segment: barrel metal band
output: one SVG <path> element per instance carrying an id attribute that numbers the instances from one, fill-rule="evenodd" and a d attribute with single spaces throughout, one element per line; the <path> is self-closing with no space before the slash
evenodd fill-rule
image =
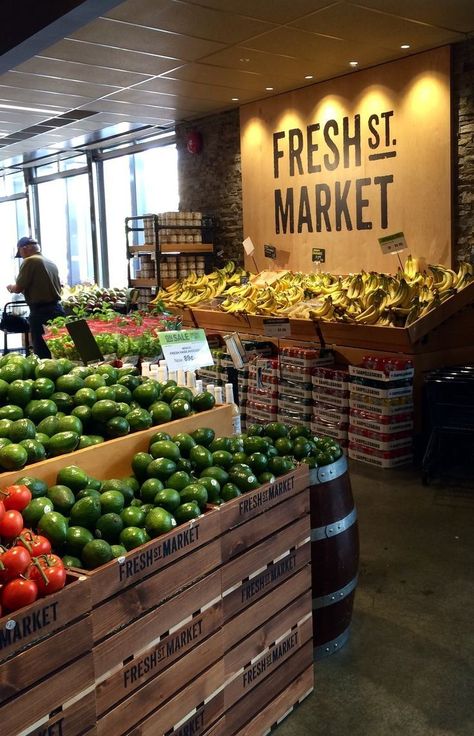
<path id="1" fill-rule="evenodd" d="M 345 531 L 355 523 L 357 519 L 357 511 L 355 506 L 352 511 L 345 517 L 330 524 L 330 525 L 313 528 L 311 531 L 311 541 L 314 542 L 335 536 Z"/>
<path id="2" fill-rule="evenodd" d="M 334 639 L 323 644 L 318 646 L 314 647 L 313 651 L 314 659 L 319 660 L 325 657 L 329 656 L 333 654 L 343 647 L 347 642 L 349 638 L 350 632 L 350 625 L 344 632 Z"/>
<path id="3" fill-rule="evenodd" d="M 325 466 L 312 469 L 310 469 L 310 485 L 316 485 L 328 482 L 329 481 L 334 480 L 341 476 L 347 471 L 348 465 L 346 456 L 342 455 L 338 460 Z"/>
<path id="4" fill-rule="evenodd" d="M 312 608 L 315 610 L 329 606 L 334 604 L 345 598 L 347 596 L 356 588 L 358 580 L 358 575 L 356 575 L 347 585 L 340 589 L 329 594 L 312 599 Z"/>

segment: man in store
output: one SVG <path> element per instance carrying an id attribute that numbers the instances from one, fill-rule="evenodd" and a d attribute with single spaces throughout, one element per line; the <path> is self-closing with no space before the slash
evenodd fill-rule
<path id="1" fill-rule="evenodd" d="M 23 259 L 15 284 L 8 285 L 7 290 L 11 293 L 22 293 L 30 309 L 29 321 L 32 344 L 34 353 L 41 358 L 50 358 L 51 354 L 43 338 L 45 324 L 50 320 L 65 314 L 64 310 L 60 302 L 61 294 L 61 285 L 57 266 L 41 254 L 38 242 L 30 237 L 26 236 L 19 239 L 17 246 L 17 253 L 15 257 Z"/>

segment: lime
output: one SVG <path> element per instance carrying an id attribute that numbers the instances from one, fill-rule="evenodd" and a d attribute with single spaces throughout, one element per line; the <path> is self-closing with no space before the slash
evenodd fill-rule
<path id="1" fill-rule="evenodd" d="M 193 469 L 192 464 L 189 459 L 188 459 L 181 457 L 178 461 L 176 465 L 177 465 L 177 471 L 183 471 L 187 473 L 192 473 Z"/>
<path id="2" fill-rule="evenodd" d="M 201 445 L 209 448 L 215 437 L 215 433 L 213 429 L 209 428 L 200 428 L 190 433 L 196 444 Z"/>
<path id="3" fill-rule="evenodd" d="M 152 419 L 152 423 L 154 426 L 169 422 L 172 418 L 172 414 L 171 409 L 168 404 L 163 401 L 155 401 L 149 408 L 149 412 Z"/>
<path id="4" fill-rule="evenodd" d="M 47 495 L 53 504 L 54 510 L 58 511 L 66 516 L 68 516 L 76 501 L 73 491 L 65 485 L 54 485 L 49 488 Z"/>
<path id="5" fill-rule="evenodd" d="M 228 482 L 224 485 L 221 490 L 221 497 L 224 501 L 228 501 L 241 495 L 241 491 L 238 486 L 233 483 Z"/>
<path id="6" fill-rule="evenodd" d="M 116 416 L 124 417 L 125 418 L 130 411 L 130 407 L 128 403 L 122 402 L 116 402 Z"/>
<path id="7" fill-rule="evenodd" d="M 239 470 L 234 469 L 230 475 L 231 481 L 234 484 L 243 492 L 246 492 L 258 488 L 260 484 L 256 477 L 253 473 L 250 474 L 243 469 Z M 225 496 L 221 493 L 222 499 Z"/>
<path id="8" fill-rule="evenodd" d="M 113 557 L 112 551 L 110 546 L 105 540 L 96 539 L 95 540 L 88 542 L 84 547 L 82 551 L 81 558 L 87 569 L 94 569 L 110 561 Z"/>
<path id="9" fill-rule="evenodd" d="M 170 488 L 164 488 L 158 492 L 154 499 L 155 506 L 159 506 L 163 508 L 173 514 L 176 509 L 180 506 L 182 502 L 181 497 L 177 490 Z"/>
<path id="10" fill-rule="evenodd" d="M 310 438 L 312 434 L 310 429 L 308 427 L 299 425 L 292 427 L 289 431 L 289 436 L 291 439 L 295 439 L 300 436 Z"/>
<path id="11" fill-rule="evenodd" d="M 24 372 L 22 366 L 18 364 L 12 362 L 2 366 L 0 369 L 0 379 L 8 383 L 11 383 L 16 380 L 22 380 L 24 377 Z"/>
<path id="12" fill-rule="evenodd" d="M 102 514 L 106 514 L 111 513 L 120 514 L 125 506 L 125 499 L 121 492 L 116 490 L 110 490 L 102 493 L 100 497 L 101 510 Z"/>
<path id="13" fill-rule="evenodd" d="M 37 426 L 37 432 L 44 433 L 50 437 L 57 433 L 59 430 L 59 419 L 55 416 L 48 416 L 41 420 Z"/>
<path id="14" fill-rule="evenodd" d="M 191 476 L 187 472 L 183 471 L 177 471 L 170 476 L 167 480 L 167 487 L 180 491 L 188 485 L 191 481 Z"/>
<path id="15" fill-rule="evenodd" d="M 26 440 L 21 440 L 19 444 L 26 450 L 27 454 L 27 464 L 30 464 L 42 461 L 42 460 L 46 459 L 46 449 L 42 443 L 35 439 L 24 439 Z"/>
<path id="16" fill-rule="evenodd" d="M 232 445 L 232 438 L 228 437 L 216 437 L 210 444 L 209 448 L 211 452 L 220 451 L 220 450 L 230 452 Z"/>
<path id="17" fill-rule="evenodd" d="M 276 456 L 269 459 L 268 467 L 269 471 L 273 473 L 277 477 L 281 475 L 285 474 L 291 471 L 294 467 L 293 463 L 288 458 Z"/>
<path id="18" fill-rule="evenodd" d="M 293 444 L 292 440 L 288 437 L 283 437 L 275 440 L 274 446 L 280 456 L 292 455 L 293 451 Z"/>
<path id="19" fill-rule="evenodd" d="M 81 422 L 83 429 L 91 419 L 92 410 L 89 406 L 85 405 L 77 405 L 72 409 L 71 414 L 74 417 L 78 418 Z"/>
<path id="20" fill-rule="evenodd" d="M 158 383 L 152 379 L 149 379 L 134 389 L 132 394 L 133 398 L 142 408 L 147 408 L 159 400 L 161 391 Z"/>
<path id="21" fill-rule="evenodd" d="M 192 448 L 196 446 L 196 442 L 190 434 L 184 433 L 183 432 L 177 434 L 172 437 L 173 442 L 178 446 L 181 454 L 185 457 L 189 457 Z"/>
<path id="22" fill-rule="evenodd" d="M 190 402 L 184 399 L 172 399 L 174 400 L 170 403 L 170 407 L 172 414 L 173 419 L 182 418 L 189 416 L 193 410 Z"/>
<path id="23" fill-rule="evenodd" d="M 169 440 L 161 440 L 155 442 L 150 446 L 149 451 L 154 459 L 162 457 L 163 458 L 167 458 L 171 460 L 176 461 L 180 458 L 180 449 L 177 444 Z"/>
<path id="24" fill-rule="evenodd" d="M 209 477 L 203 477 L 201 476 L 198 483 L 202 485 L 206 488 L 208 496 L 208 503 L 214 503 L 220 496 L 221 487 L 219 483 L 215 478 Z"/>
<path id="25" fill-rule="evenodd" d="M 19 442 L 25 439 L 34 439 L 36 434 L 36 428 L 33 422 L 29 419 L 19 419 L 12 422 L 10 429 L 9 435 L 9 439 L 13 442 Z"/>
<path id="26" fill-rule="evenodd" d="M 270 471 L 265 471 L 257 476 L 258 480 L 261 484 L 274 483 L 276 479 L 272 472 L 268 472 Z"/>
<path id="27" fill-rule="evenodd" d="M 114 383 L 118 380 L 119 374 L 118 369 L 108 363 L 103 363 L 96 368 L 96 373 L 103 376 L 109 385 L 110 384 Z"/>
<path id="28" fill-rule="evenodd" d="M 0 408 L 0 419 L 7 419 L 13 422 L 22 418 L 23 418 L 24 414 L 23 409 L 16 405 L 8 404 Z M 28 416 L 27 410 L 29 405 L 33 402 L 29 402 L 26 407 L 25 410 L 26 415 Z"/>
<path id="29" fill-rule="evenodd" d="M 189 455 L 190 459 L 193 464 L 198 470 L 202 470 L 208 467 L 213 466 L 213 457 L 210 451 L 206 448 L 202 446 L 197 445 L 192 447 Z"/>
<path id="30" fill-rule="evenodd" d="M 33 383 L 32 390 L 32 399 L 48 399 L 55 391 L 55 385 L 53 381 L 48 378 L 45 377 L 36 379 Z"/>
<path id="31" fill-rule="evenodd" d="M 35 369 L 35 378 L 45 377 L 55 381 L 63 374 L 63 368 L 58 361 L 51 359 L 44 359 L 40 360 Z"/>
<path id="32" fill-rule="evenodd" d="M 212 465 L 221 467 L 227 470 L 234 464 L 234 460 L 233 455 L 229 452 L 225 450 L 219 450 L 212 452 Z"/>
<path id="33" fill-rule="evenodd" d="M 200 412 L 212 409 L 215 405 L 215 400 L 214 396 L 209 392 L 205 391 L 195 395 L 192 401 L 192 407 L 196 412 Z"/>
<path id="34" fill-rule="evenodd" d="M 310 455 L 312 448 L 312 444 L 304 437 L 301 436 L 294 440 L 293 447 L 293 454 L 296 459 L 302 459 Z"/>
<path id="35" fill-rule="evenodd" d="M 111 438 L 115 438 L 125 436 L 130 433 L 130 425 L 126 418 L 122 416 L 115 416 L 108 420 L 106 424 L 106 432 L 107 436 Z"/>
<path id="36" fill-rule="evenodd" d="M 263 425 L 252 423 L 254 424 L 250 424 L 247 428 L 246 434 L 250 437 L 251 436 L 259 436 L 263 434 Z"/>
<path id="37" fill-rule="evenodd" d="M 174 516 L 178 524 L 181 524 L 191 520 L 197 518 L 201 515 L 201 511 L 199 505 L 194 501 L 182 504 L 178 507 L 174 513 Z"/>
<path id="38" fill-rule="evenodd" d="M 0 437 L 4 437 L 8 438 L 9 436 L 10 430 L 13 423 L 11 419 L 3 418 L 1 419 L 0 420 Z"/>
<path id="39" fill-rule="evenodd" d="M 116 401 L 116 394 L 115 389 L 110 386 L 100 386 L 95 390 L 97 400 L 107 400 Z"/>
<path id="40" fill-rule="evenodd" d="M 176 521 L 172 514 L 168 511 L 160 507 L 156 507 L 147 514 L 145 521 L 145 528 L 150 537 L 153 538 L 170 531 L 176 526 Z"/>
<path id="41" fill-rule="evenodd" d="M 25 415 L 33 421 L 37 426 L 45 417 L 57 415 L 58 408 L 54 402 L 50 399 L 31 400 L 25 408 Z M 14 418 L 20 418 L 19 416 Z"/>
<path id="42" fill-rule="evenodd" d="M 106 386 L 106 381 L 104 377 L 99 374 L 95 373 L 88 376 L 84 379 L 84 387 L 93 389 L 95 391 L 100 387 Z"/>
<path id="43" fill-rule="evenodd" d="M 129 404 L 132 399 L 132 392 L 125 386 L 118 383 L 113 384 L 109 387 L 115 391 L 115 401 L 124 403 Z"/>
<path id="44" fill-rule="evenodd" d="M 94 390 L 90 388 L 80 388 L 74 395 L 74 403 L 77 405 L 85 405 L 91 407 L 96 403 L 97 399 L 96 394 Z"/>
<path id="45" fill-rule="evenodd" d="M 221 486 L 227 482 L 229 478 L 228 472 L 222 468 L 216 466 L 212 466 L 204 469 L 200 474 L 200 478 L 209 477 L 214 478 Z"/>
<path id="46" fill-rule="evenodd" d="M 63 412 L 66 414 L 70 412 L 74 406 L 74 401 L 72 397 L 68 394 L 64 392 L 56 392 L 51 395 L 51 399 L 56 405 L 59 412 Z"/>
<path id="47" fill-rule="evenodd" d="M 102 493 L 113 490 L 118 491 L 122 494 L 125 500 L 125 506 L 132 501 L 134 497 L 134 490 L 130 484 L 126 480 L 118 479 L 108 479 L 102 483 Z"/>
<path id="48" fill-rule="evenodd" d="M 85 366 L 79 365 L 81 366 L 75 366 L 71 369 L 70 373 L 74 374 L 72 375 L 77 375 L 84 379 L 88 376 L 93 374 L 94 373 L 94 369 L 90 366 Z"/>
<path id="49" fill-rule="evenodd" d="M 150 463 L 147 468 L 147 476 L 154 478 L 158 478 L 161 480 L 167 480 L 171 475 L 177 471 L 177 467 L 175 462 L 167 458 L 157 458 Z"/>
<path id="50" fill-rule="evenodd" d="M 175 392 L 173 396 L 173 400 L 179 399 L 183 399 L 189 402 L 192 402 L 194 395 L 192 391 L 188 388 L 184 387 L 179 387 L 177 391 Z"/>
<path id="51" fill-rule="evenodd" d="M 122 521 L 124 527 L 142 527 L 144 524 L 146 514 L 141 507 L 129 506 L 120 513 L 120 517 Z"/>
<path id="52" fill-rule="evenodd" d="M 0 438 L 0 448 L 1 448 L 7 445 L 12 444 L 11 440 L 5 437 L 1 437 L 3 438 Z"/>
<path id="53" fill-rule="evenodd" d="M 86 487 L 77 493 L 76 497 L 76 501 L 86 497 L 91 497 L 96 498 L 100 501 L 101 494 L 100 491 L 90 487 Z"/>
<path id="54" fill-rule="evenodd" d="M 26 465 L 28 458 L 28 454 L 25 448 L 18 444 L 10 444 L 0 449 L 0 468 L 7 470 L 18 470 Z"/>
<path id="55" fill-rule="evenodd" d="M 268 459 L 266 455 L 262 453 L 257 452 L 251 454 L 248 458 L 248 464 L 251 469 L 258 475 L 266 471 L 268 464 Z"/>
<path id="56" fill-rule="evenodd" d="M 56 381 L 56 391 L 63 392 L 73 396 L 75 393 L 84 387 L 84 380 L 80 376 L 73 374 L 67 374 L 59 377 Z"/>
<path id="57" fill-rule="evenodd" d="M 262 437 L 256 436 L 250 436 L 244 440 L 244 450 L 247 455 L 257 452 L 265 453 L 269 449 L 270 443 Z"/>
<path id="58" fill-rule="evenodd" d="M 8 403 L 23 407 L 31 400 L 33 393 L 33 387 L 31 383 L 24 380 L 14 380 L 9 386 L 7 396 Z"/>
<path id="59" fill-rule="evenodd" d="M 196 482 L 197 483 L 192 483 L 187 486 L 180 492 L 181 502 L 186 503 L 192 501 L 197 502 L 200 508 L 204 509 L 208 501 L 208 495 L 206 487 L 200 483 Z"/>
<path id="60" fill-rule="evenodd" d="M 168 441 L 172 440 L 172 436 L 167 433 L 162 431 L 158 431 L 153 434 L 149 441 L 149 447 L 156 442 L 166 440 L 164 441 Z"/>
<path id="61" fill-rule="evenodd" d="M 56 360 L 61 367 L 63 374 L 66 374 L 70 372 L 74 367 L 74 363 L 70 360 L 66 358 L 60 358 Z"/>
<path id="62" fill-rule="evenodd" d="M 91 410 L 92 412 L 91 417 L 95 420 L 101 422 L 106 422 L 116 414 L 116 409 L 117 409 L 115 401 L 106 399 L 97 401 L 92 407 Z"/>
<path id="63" fill-rule="evenodd" d="M 139 480 L 147 477 L 147 468 L 154 458 L 148 453 L 140 452 L 135 454 L 132 460 L 132 470 Z"/>
<path id="64" fill-rule="evenodd" d="M 47 451 L 50 456 L 55 456 L 74 451 L 78 446 L 80 439 L 80 434 L 70 431 L 66 431 L 64 432 L 60 432 L 51 437 L 48 443 Z"/>
<path id="65" fill-rule="evenodd" d="M 42 480 L 38 478 L 31 476 L 23 476 L 15 480 L 15 484 L 20 485 L 26 485 L 29 489 L 32 495 L 33 499 L 46 496 L 48 488 L 48 485 Z"/>
<path id="66" fill-rule="evenodd" d="M 120 545 L 124 547 L 128 551 L 138 547 L 146 543 L 147 537 L 144 529 L 139 528 L 130 526 L 131 527 L 125 527 L 121 533 L 119 538 L 120 540 Z"/>
<path id="67" fill-rule="evenodd" d="M 58 420 L 58 432 L 74 432 L 81 435 L 83 431 L 83 426 L 81 421 L 78 417 L 74 415 L 62 417 Z"/>
<path id="68" fill-rule="evenodd" d="M 125 485 L 130 487 L 132 490 L 135 496 L 139 493 L 140 487 L 140 483 L 138 479 L 133 475 L 132 475 L 122 479 L 122 481 Z"/>
<path id="69" fill-rule="evenodd" d="M 53 503 L 49 498 L 43 497 L 32 498 L 30 502 L 22 512 L 23 519 L 26 526 L 31 527 L 36 527 L 43 515 L 54 510 Z"/>
<path id="70" fill-rule="evenodd" d="M 263 429 L 264 434 L 275 440 L 279 438 L 286 437 L 289 431 L 287 426 L 280 422 L 271 422 L 263 426 L 265 427 Z"/>
<path id="71" fill-rule="evenodd" d="M 248 464 L 248 455 L 244 452 L 237 452 L 233 454 L 234 465 L 235 464 Z"/>
<path id="72" fill-rule="evenodd" d="M 112 544 L 111 547 L 112 553 L 114 558 L 118 558 L 123 556 L 127 554 L 127 550 L 123 545 L 119 544 Z M 129 528 L 126 530 L 129 531 Z"/>
<path id="73" fill-rule="evenodd" d="M 138 376 L 129 374 L 120 377 L 117 382 L 119 384 L 125 386 L 132 392 L 136 387 L 140 385 L 141 380 Z"/>
<path id="74" fill-rule="evenodd" d="M 117 513 L 109 512 L 101 516 L 96 523 L 95 536 L 100 539 L 103 539 L 111 544 L 118 540 L 120 534 L 124 527 L 124 524 L 121 518 Z"/>
<path id="75" fill-rule="evenodd" d="M 39 533 L 46 537 L 54 546 L 59 547 L 63 545 L 66 541 L 67 531 L 68 527 L 66 518 L 60 513 L 55 511 L 51 511 L 45 513 L 38 522 L 38 529 Z"/>
<path id="76" fill-rule="evenodd" d="M 97 521 L 101 514 L 101 504 L 98 498 L 91 496 L 86 496 L 77 501 L 73 506 L 70 513 L 70 521 L 71 525 L 84 527 L 90 529 L 94 529 Z"/>
<path id="77" fill-rule="evenodd" d="M 93 535 L 90 530 L 80 526 L 70 526 L 67 531 L 66 536 L 66 549 L 69 554 L 80 557 L 83 548 L 86 544 L 94 539 Z"/>
<path id="78" fill-rule="evenodd" d="M 89 476 L 88 483 L 87 487 L 90 488 L 94 489 L 98 491 L 101 491 L 103 483 L 104 482 L 100 480 Z"/>
<path id="79" fill-rule="evenodd" d="M 62 560 L 64 567 L 69 568 L 81 568 L 82 564 L 81 560 L 77 557 L 67 554 L 62 556 Z"/>
<path id="80" fill-rule="evenodd" d="M 131 432 L 139 431 L 147 429 L 151 426 L 153 421 L 151 414 L 144 409 L 140 408 L 136 408 L 129 412 L 125 417 L 129 424 Z"/>
<path id="81" fill-rule="evenodd" d="M 169 382 L 170 384 L 165 387 L 162 391 L 161 396 L 162 400 L 167 403 L 170 404 L 179 389 L 179 387 L 174 383 Z"/>
<path id="82" fill-rule="evenodd" d="M 0 378 L 0 401 L 3 403 L 4 400 L 7 395 L 8 391 L 9 384 L 3 379 Z M 54 383 L 53 385 L 53 391 L 54 389 Z"/>

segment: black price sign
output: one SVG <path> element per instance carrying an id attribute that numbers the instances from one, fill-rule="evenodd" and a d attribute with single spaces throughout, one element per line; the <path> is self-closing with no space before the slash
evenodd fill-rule
<path id="1" fill-rule="evenodd" d="M 240 279 L 240 285 L 247 285 L 249 282 L 249 276 L 241 276 Z"/>
<path id="2" fill-rule="evenodd" d="M 84 320 L 78 320 L 65 325 L 84 364 L 103 360 L 103 356 L 99 347 L 86 321 Z"/>
<path id="3" fill-rule="evenodd" d="M 264 244 L 264 254 L 266 258 L 275 259 L 276 259 L 277 256 L 276 247 L 269 244 Z"/>
<path id="4" fill-rule="evenodd" d="M 312 248 L 312 262 L 324 263 L 325 261 L 325 249 L 319 248 Z"/>

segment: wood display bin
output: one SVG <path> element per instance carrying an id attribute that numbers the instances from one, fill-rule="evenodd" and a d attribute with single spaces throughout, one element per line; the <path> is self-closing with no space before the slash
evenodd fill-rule
<path id="1" fill-rule="evenodd" d="M 94 725 L 96 718 L 92 648 L 92 625 L 90 613 L 90 581 L 84 576 L 70 573 L 65 588 L 18 611 L 0 618 L 0 720 L 2 736 L 61 734 L 65 736 L 77 736 Z"/>

